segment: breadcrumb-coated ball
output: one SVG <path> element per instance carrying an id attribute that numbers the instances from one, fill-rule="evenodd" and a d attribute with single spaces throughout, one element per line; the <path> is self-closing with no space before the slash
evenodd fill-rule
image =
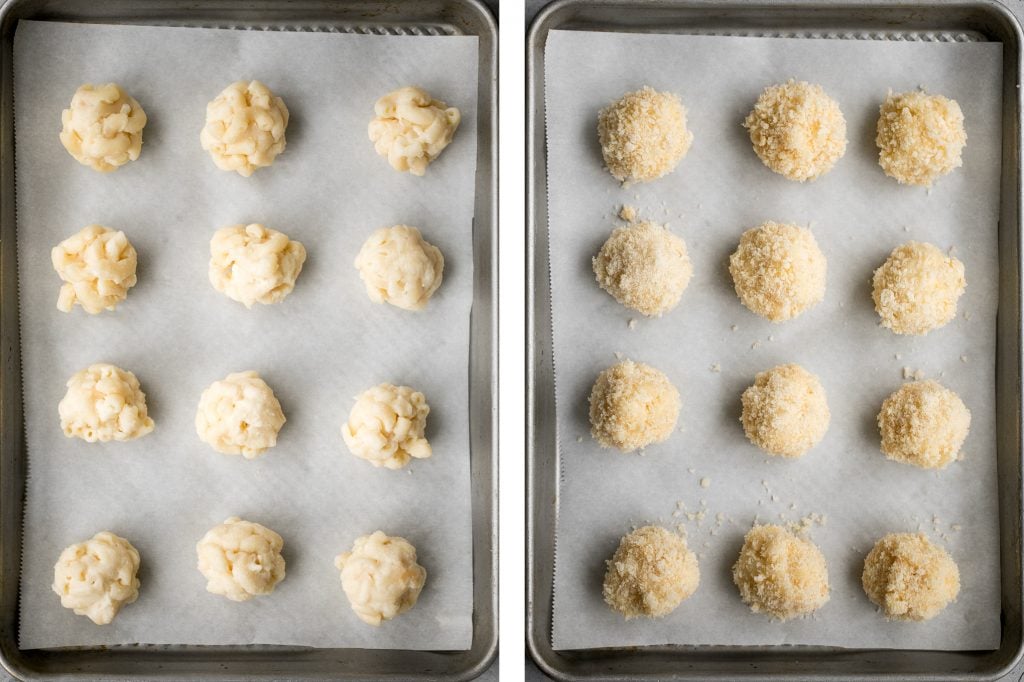
<path id="1" fill-rule="evenodd" d="M 697 557 L 688 549 L 685 539 L 662 527 L 652 525 L 639 528 L 624 536 L 612 558 L 608 560 L 603 586 L 603 596 L 606 603 L 628 620 L 640 616 L 661 617 L 670 613 L 695 592 L 699 584 L 700 575 Z"/>
<path id="2" fill-rule="evenodd" d="M 692 275 L 692 268 L 684 240 L 659 224 L 648 222 L 640 222 L 615 229 L 591 263 L 599 285 L 620 303 L 645 315 L 659 317 L 677 305 Z"/>
<path id="3" fill-rule="evenodd" d="M 872 297 L 883 325 L 898 334 L 922 335 L 947 324 L 956 317 L 957 301 L 965 290 L 966 282 L 963 263 L 954 257 L 945 255 L 934 244 L 909 242 L 895 248 L 884 264 L 874 272 Z"/>
<path id="4" fill-rule="evenodd" d="M 862 586 L 869 599 L 881 608 L 889 620 L 917 621 L 929 620 L 937 615 L 956 599 L 960 589 L 959 569 L 955 562 L 943 548 L 934 544 L 922 533 L 891 533 L 880 539 L 866 557 L 862 577 Z"/>
<path id="5" fill-rule="evenodd" d="M 787 83 L 770 86 L 763 91 L 743 124 L 748 131 L 754 150 L 765 166 L 791 180 L 802 182 L 815 179 L 828 172 L 843 155 L 846 148 L 846 122 L 837 102 L 826 94 L 820 85 L 790 79 Z"/>
<path id="6" fill-rule="evenodd" d="M 972 414 L 955 392 L 932 380 L 904 384 L 884 401 L 877 418 L 881 437 L 881 450 L 890 459 L 929 469 L 942 469 L 956 459 L 969 431 Z"/>
<path id="7" fill-rule="evenodd" d="M 628 93 L 599 112 L 598 131 L 604 161 L 611 174 L 621 182 L 645 182 L 657 179 L 673 171 L 689 150 L 693 137 L 687 126 L 686 110 L 676 94 L 656 91 L 649 86 Z"/>
<path id="8" fill-rule="evenodd" d="M 592 437 L 603 447 L 614 447 L 624 452 L 631 452 L 666 440 L 675 428 L 680 409 L 680 395 L 666 375 L 649 365 L 626 360 L 601 372 L 594 384 L 589 399 Z"/>
<path id="9" fill-rule="evenodd" d="M 762 612 L 783 621 L 809 614 L 823 606 L 829 599 L 829 586 L 826 560 L 819 548 L 808 539 L 801 537 L 778 525 L 757 525 L 746 534 L 739 557 L 733 568 L 733 579 L 744 602 L 756 613 Z"/>
<path id="10" fill-rule="evenodd" d="M 887 175 L 894 178 L 901 184 L 931 186 L 935 180 L 962 165 L 961 154 L 967 140 L 964 124 L 964 117 L 958 102 L 940 95 L 931 95 L 918 91 L 896 94 L 890 93 L 881 106 L 877 125 L 876 144 L 879 150 L 879 164 Z"/>
<path id="11" fill-rule="evenodd" d="M 785 364 L 756 375 L 754 384 L 746 389 L 741 396 L 742 408 L 741 421 L 748 439 L 767 453 L 793 458 L 800 457 L 820 442 L 829 427 L 830 415 L 825 391 L 817 376 L 796 364 Z"/>
<path id="12" fill-rule="evenodd" d="M 824 299 L 828 263 L 810 230 L 794 225 L 769 221 L 744 233 L 735 252 L 730 257 L 729 268 L 739 300 L 751 311 L 773 322 L 790 320 Z"/>

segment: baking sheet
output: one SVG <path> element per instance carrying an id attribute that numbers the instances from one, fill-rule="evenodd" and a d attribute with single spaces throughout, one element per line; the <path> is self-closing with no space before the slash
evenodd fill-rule
<path id="1" fill-rule="evenodd" d="M 20 607 L 20 647 L 31 648 L 123 643 L 268 644 L 411 649 L 467 649 L 471 642 L 472 590 L 470 476 L 467 396 L 476 133 L 477 37 L 378 36 L 21 22 L 14 37 L 19 274 L 29 472 Z M 287 149 L 274 165 L 246 178 L 218 170 L 198 143 L 207 104 L 227 83 L 257 77 L 284 99 L 291 113 Z M 282 304 L 247 309 L 215 291 L 206 279 L 210 236 L 222 225 L 260 221 L 304 243 L 309 256 L 294 291 Z M 92 221 L 125 230 L 139 253 L 139 283 L 114 314 L 60 313 L 55 306 L 60 281 L 50 266 L 50 247 Z M 377 629 L 360 622 L 348 605 L 332 560 L 359 536 L 379 529 L 411 540 L 429 577 L 416 608 Z M 53 564 L 63 547 L 107 529 L 129 538 L 142 554 L 140 598 L 102 628 L 62 607 L 50 588 Z M 358 392 L 385 380 L 423 390 L 432 408 L 426 433 L 435 454 L 399 472 L 377 469 L 349 454 L 338 431 Z M 80 83 L 117 81 L 142 104 L 149 116 L 141 158 L 110 175 L 100 175 L 70 159 L 58 140 L 61 112 Z M 62 436 L 56 411 L 67 377 L 89 363 L 109 361 L 138 374 L 156 425 L 155 432 L 133 443 L 89 444 Z M 220 455 L 199 440 L 192 423 L 200 394 L 214 379 L 253 368 L 274 388 L 287 418 L 276 448 L 255 461 Z M 413 83 L 462 110 L 462 122 L 454 141 L 422 179 L 395 172 L 375 153 L 365 131 L 377 96 Z M 375 228 L 402 222 L 417 225 L 445 255 L 445 281 L 423 314 L 370 303 L 352 262 L 365 237 Z M 206 592 L 193 547 L 208 529 L 234 514 L 262 523 L 284 536 L 287 576 L 272 595 L 237 604 Z"/>
<path id="2" fill-rule="evenodd" d="M 1000 148 L 1001 44 L 981 44 L 654 35 L 551 31 L 545 51 L 549 217 L 560 476 L 552 644 L 557 649 L 667 644 L 812 644 L 852 647 L 962 650 L 996 648 L 999 643 L 999 571 L 995 441 L 994 372 Z M 849 143 L 844 158 L 823 178 L 801 186 L 771 172 L 757 159 L 741 124 L 763 87 L 790 78 L 818 82 L 839 102 L 847 121 Z M 771 324 L 741 306 L 732 287 L 726 264 L 743 230 L 770 219 L 810 226 L 830 263 L 825 301 L 792 322 Z M 804 521 L 828 560 L 832 599 L 812 617 L 780 624 L 751 611 L 740 600 L 730 574 L 745 533 L 753 523 Z M 648 319 L 621 306 L 596 285 L 589 262 L 614 227 L 620 204 L 637 206 L 641 218 L 665 222 L 686 240 L 695 274 L 677 309 L 660 319 Z M 921 87 L 956 98 L 964 111 L 968 140 L 962 167 L 928 189 L 900 186 L 881 172 L 873 139 L 878 107 L 888 91 Z M 700 561 L 701 583 L 697 593 L 664 619 L 625 621 L 603 603 L 600 590 L 606 563 L 624 533 L 648 522 L 683 528 Z M 653 183 L 621 187 L 603 167 L 595 127 L 600 107 L 646 84 L 681 95 L 695 142 L 676 172 Z M 935 243 L 964 261 L 968 285 L 956 321 L 924 337 L 899 337 L 879 326 L 870 296 L 870 275 L 896 245 L 912 239 Z M 859 581 L 864 556 L 884 533 L 920 530 L 947 548 L 960 566 L 962 587 L 958 601 L 928 623 L 888 623 L 865 597 Z M 678 434 L 638 456 L 603 450 L 590 438 L 587 399 L 596 374 L 617 361 L 617 355 L 651 363 L 668 374 L 683 396 Z M 955 389 L 973 413 L 964 459 L 939 473 L 887 461 L 879 450 L 875 418 L 882 400 L 904 381 L 904 368 Z M 826 389 L 833 419 L 823 442 L 797 462 L 769 457 L 747 442 L 739 422 L 740 394 L 757 372 L 795 361 L 819 375 Z"/>

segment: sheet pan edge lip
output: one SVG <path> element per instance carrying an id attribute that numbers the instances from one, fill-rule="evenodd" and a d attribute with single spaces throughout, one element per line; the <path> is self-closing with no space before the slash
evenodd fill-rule
<path id="1" fill-rule="evenodd" d="M 534 601 L 536 580 L 534 571 L 536 538 L 533 520 L 538 502 L 533 473 L 536 468 L 536 423 L 534 392 L 536 385 L 536 266 L 537 202 L 543 197 L 536 187 L 547 171 L 536 167 L 541 154 L 535 143 L 538 127 L 543 125 L 543 107 L 544 79 L 539 54 L 543 54 L 547 33 L 560 27 L 551 25 L 552 17 L 568 8 L 587 6 L 610 6 L 635 4 L 625 0 L 555 0 L 540 11 L 531 24 L 527 37 L 528 123 L 527 158 L 528 233 L 527 278 L 528 295 L 527 386 L 529 392 L 527 421 L 528 437 L 527 443 L 529 519 L 527 548 L 529 572 L 527 578 L 527 649 L 530 656 L 544 673 L 558 680 L 582 679 L 558 665 L 559 652 L 553 649 L 543 630 L 539 632 Z M 935 3 L 893 0 L 857 2 L 846 0 L 831 2 L 820 0 L 759 0 L 742 6 L 747 9 L 761 7 L 766 9 L 781 8 L 804 9 L 826 5 L 832 8 L 918 8 L 935 10 L 941 8 L 975 8 L 992 14 L 1011 32 L 1014 44 L 1010 46 L 1019 70 L 1024 59 L 1024 34 L 1018 15 L 1000 0 L 954 0 Z M 973 674 L 974 679 L 998 679 L 1012 672 L 1024 657 L 1024 634 L 1013 643 L 1009 661 L 998 668 Z M 713 0 L 669 0 L 652 4 L 665 8 L 727 7 L 736 3 Z M 1024 234 L 1021 211 L 1023 188 L 1020 180 L 1022 152 L 1020 143 L 1016 142 L 1017 177 L 1016 226 L 1018 244 Z M 1015 105 L 1018 128 L 1022 125 L 1024 93 L 1018 88 Z M 1019 358 L 1024 342 L 1024 332 L 1018 328 L 1015 340 Z M 807 679 L 817 677 L 816 673 L 783 676 L 779 679 Z M 860 679 L 865 675 L 835 675 L 832 679 Z M 586 679 L 619 679 L 614 673 Z M 931 679 L 955 679 L 950 675 L 926 675 Z M 1019 252 L 1017 268 L 1020 275 L 1021 260 Z M 1017 415 L 1017 426 L 1021 425 L 1021 414 Z M 1021 312 L 1021 303 L 1018 299 L 1018 318 Z"/>

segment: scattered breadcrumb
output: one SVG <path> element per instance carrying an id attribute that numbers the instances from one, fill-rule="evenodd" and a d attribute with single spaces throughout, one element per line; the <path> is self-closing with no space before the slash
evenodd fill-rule
<path id="1" fill-rule="evenodd" d="M 730 328 L 733 332 L 737 331 L 739 327 L 736 324 L 732 324 Z"/>
<path id="2" fill-rule="evenodd" d="M 755 349 L 759 347 L 761 343 L 760 340 L 756 340 L 751 344 L 750 349 Z"/>
<path id="3" fill-rule="evenodd" d="M 721 371 L 721 367 L 720 363 L 715 362 L 717 363 L 713 363 L 710 367 L 710 371 L 714 373 L 720 373 Z"/>
<path id="4" fill-rule="evenodd" d="M 619 218 L 628 222 L 634 222 L 637 217 L 637 212 L 634 206 L 623 204 L 619 212 Z"/>
<path id="5" fill-rule="evenodd" d="M 631 318 L 628 322 L 628 327 L 630 330 L 634 330 L 637 326 L 637 320 L 633 318 Z"/>
<path id="6" fill-rule="evenodd" d="M 618 351 L 617 351 L 615 352 L 614 353 L 615 358 L 621 361 L 624 356 L 624 354 Z"/>
<path id="7" fill-rule="evenodd" d="M 955 523 L 950 526 L 952 531 L 957 532 L 961 531 L 963 529 L 962 528 L 961 524 Z"/>
<path id="8" fill-rule="evenodd" d="M 925 373 L 920 369 L 914 369 L 905 366 L 903 369 L 903 379 L 912 379 L 916 381 L 922 380 L 925 376 Z"/>
<path id="9" fill-rule="evenodd" d="M 579 436 L 576 438 L 576 442 L 578 443 L 582 443 L 584 439 L 583 436 Z"/>
<path id="10" fill-rule="evenodd" d="M 968 358 L 967 355 L 961 355 L 960 358 L 961 362 L 966 363 L 968 362 Z"/>
<path id="11" fill-rule="evenodd" d="M 710 487 L 711 483 L 711 479 L 709 477 L 705 477 L 700 480 L 700 486 L 705 489 Z"/>

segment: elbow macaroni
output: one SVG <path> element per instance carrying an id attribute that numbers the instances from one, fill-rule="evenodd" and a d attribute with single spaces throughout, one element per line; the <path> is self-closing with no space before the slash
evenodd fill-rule
<path id="1" fill-rule="evenodd" d="M 210 243 L 209 279 L 214 288 L 249 308 L 255 303 L 272 304 L 282 301 L 293 289 L 306 257 L 305 247 L 299 242 L 290 240 L 287 235 L 259 224 L 226 226 L 215 233 Z"/>
<path id="2" fill-rule="evenodd" d="M 221 170 L 234 171 L 247 178 L 258 168 L 269 166 L 279 154 L 284 151 L 286 144 L 285 133 L 289 118 L 289 112 L 282 99 L 276 96 L 260 81 L 240 81 L 227 86 L 207 107 L 206 122 L 200 136 L 201 147 L 209 152 L 214 162 Z"/>
<path id="3" fill-rule="evenodd" d="M 72 376 L 67 383 L 67 391 L 58 408 L 62 429 L 67 437 L 77 437 L 90 442 L 127 441 L 146 435 L 154 429 L 154 421 L 148 416 L 145 396 L 136 377 L 133 373 L 110 364 L 101 363 L 92 365 Z"/>
<path id="4" fill-rule="evenodd" d="M 72 610 L 78 615 L 85 615 L 98 625 L 110 624 L 123 605 L 132 603 L 137 599 L 140 582 L 136 576 L 140 563 L 139 553 L 127 540 L 104 530 L 87 541 L 71 545 L 63 551 L 54 567 L 53 591 L 60 596 L 62 606 Z"/>
<path id="5" fill-rule="evenodd" d="M 424 435 L 426 420 L 430 410 L 423 394 L 405 386 L 397 386 L 385 383 L 366 390 L 357 397 L 357 401 L 341 430 L 345 443 L 353 454 L 368 461 L 375 466 L 396 469 L 406 466 L 411 458 L 429 458 L 433 452 Z"/>
<path id="6" fill-rule="evenodd" d="M 375 105 L 375 117 L 369 124 L 368 133 L 378 155 L 386 158 L 395 170 L 423 176 L 427 167 L 450 143 L 461 119 L 459 110 L 431 97 L 428 93 L 418 87 L 403 87 L 380 98 Z"/>
<path id="7" fill-rule="evenodd" d="M 62 112 L 62 128 L 60 140 L 67 152 L 80 163 L 101 172 L 110 172 L 140 155 L 143 138 L 143 129 L 147 121 L 146 115 L 139 103 L 114 83 L 98 86 L 86 84 L 77 89 L 71 101 L 70 107 Z"/>
<path id="8" fill-rule="evenodd" d="M 417 563 L 416 548 L 403 538 L 389 536 L 378 530 L 371 535 L 359 537 L 355 542 L 352 551 L 340 554 L 335 560 L 335 565 L 341 572 L 342 587 L 354 612 L 365 623 L 376 626 L 412 608 L 416 603 L 426 580 L 426 570 Z"/>
<path id="9" fill-rule="evenodd" d="M 100 225 L 93 224 L 86 227 L 54 247 L 51 252 L 51 260 L 54 268 L 64 283 L 61 288 L 57 304 L 58 309 L 69 313 L 77 302 L 89 314 L 97 314 L 105 310 L 114 310 L 118 303 L 126 299 L 128 290 L 136 284 L 137 253 L 122 231 L 115 231 Z"/>

